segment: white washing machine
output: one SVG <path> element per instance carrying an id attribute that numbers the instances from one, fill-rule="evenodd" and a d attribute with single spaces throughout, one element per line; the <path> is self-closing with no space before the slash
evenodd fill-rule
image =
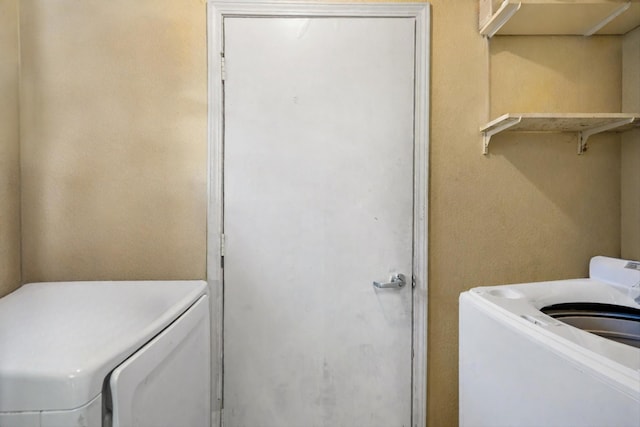
<path id="1" fill-rule="evenodd" d="M 461 426 L 600 426 L 640 426 L 640 262 L 594 256 L 590 263 L 590 278 L 474 288 L 460 295 L 459 366 L 459 413 Z"/>
<path id="2" fill-rule="evenodd" d="M 0 427 L 62 427 L 81 426 L 94 427 L 161 426 L 202 427 L 210 425 L 210 361 L 209 306 L 206 283 L 202 281 L 151 281 L 147 282 L 67 282 L 27 284 L 0 300 Z"/>

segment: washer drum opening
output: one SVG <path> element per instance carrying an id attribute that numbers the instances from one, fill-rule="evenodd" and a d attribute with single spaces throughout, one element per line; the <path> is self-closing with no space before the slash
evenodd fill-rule
<path id="1" fill-rule="evenodd" d="M 542 312 L 558 320 L 575 327 L 608 339 L 640 349 L 640 309 L 630 307 L 598 303 L 581 303 L 566 303 L 550 305 L 541 309 Z"/>

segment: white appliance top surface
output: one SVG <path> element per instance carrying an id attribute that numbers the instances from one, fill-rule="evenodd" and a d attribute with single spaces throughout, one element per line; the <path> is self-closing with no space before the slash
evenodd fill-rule
<path id="1" fill-rule="evenodd" d="M 640 393 L 640 349 L 610 340 L 568 325 L 541 312 L 541 308 L 555 304 L 574 302 L 590 302 L 626 306 L 640 309 L 640 304 L 634 300 L 640 293 L 640 289 L 634 285 L 640 284 L 640 270 L 626 269 L 619 271 L 626 265 L 626 261 L 602 257 L 594 257 L 591 262 L 590 269 L 591 278 L 529 283 L 509 285 L 476 287 L 466 294 L 489 313 L 507 322 L 514 328 L 533 337 L 556 351 L 574 359 L 600 373 L 606 372 L 636 393 Z M 598 279 L 592 277 L 596 271 Z"/>
<path id="2" fill-rule="evenodd" d="M 0 412 L 38 410 L 72 409 L 82 406 L 101 392 L 104 379 L 108 373 L 178 317 L 206 291 L 206 281 L 132 281 L 128 282 L 64 282 L 36 283 L 25 285 L 0 300 Z"/>

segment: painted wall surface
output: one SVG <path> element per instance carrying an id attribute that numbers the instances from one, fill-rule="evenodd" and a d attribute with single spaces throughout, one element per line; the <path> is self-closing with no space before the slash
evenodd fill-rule
<path id="1" fill-rule="evenodd" d="M 621 215 L 621 254 L 623 258 L 629 259 L 640 260 L 640 129 L 622 134 L 621 161 L 621 204 L 622 210 Z M 623 57 L 622 112 L 636 113 L 640 112 L 640 27 L 624 36 L 623 41 Z"/>
<path id="2" fill-rule="evenodd" d="M 576 135 L 539 135 L 497 136 L 492 140 L 488 157 L 481 154 L 480 125 L 506 112 L 619 112 L 621 97 L 621 37 L 494 37 L 489 45 L 477 32 L 478 3 L 473 1 L 433 0 L 431 129 L 429 318 L 428 421 L 431 426 L 452 426 L 458 423 L 457 363 L 458 293 L 475 286 L 582 277 L 587 276 L 589 257 L 599 254 L 617 256 L 620 251 L 620 136 L 596 136 L 590 142 L 589 151 L 581 157 L 576 154 Z"/>
<path id="3" fill-rule="evenodd" d="M 23 281 L 97 279 L 193 279 L 205 277 L 206 234 L 207 107 L 205 3 L 197 0 L 85 1 L 22 0 L 21 5 L 22 78 L 21 109 L 23 259 Z"/>
<path id="4" fill-rule="evenodd" d="M 18 0 L 0 0 L 0 184 L 0 297 L 17 288 L 20 284 L 20 230 L 19 157 L 20 150 L 19 143 L 19 111 L 18 107 L 19 75 Z"/>

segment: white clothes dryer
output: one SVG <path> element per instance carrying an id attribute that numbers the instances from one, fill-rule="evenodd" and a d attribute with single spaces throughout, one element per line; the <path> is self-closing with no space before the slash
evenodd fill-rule
<path id="1" fill-rule="evenodd" d="M 0 300 L 0 427 L 83 427 L 168 426 L 201 427 L 210 425 L 210 345 L 209 306 L 206 283 L 202 281 L 142 281 L 138 282 L 59 282 L 27 284 Z"/>
<path id="2" fill-rule="evenodd" d="M 595 257 L 590 261 L 590 278 L 474 288 L 460 295 L 459 355 L 459 406 L 460 426 L 491 426 L 640 426 L 640 281 L 640 262 L 602 257 Z"/>

